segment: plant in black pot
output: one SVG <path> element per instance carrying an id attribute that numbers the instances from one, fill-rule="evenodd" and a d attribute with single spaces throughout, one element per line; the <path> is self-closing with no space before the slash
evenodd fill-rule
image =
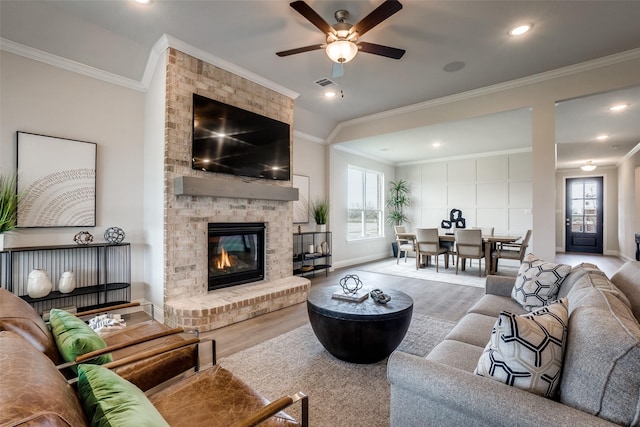
<path id="1" fill-rule="evenodd" d="M 406 180 L 401 179 L 397 181 L 390 181 L 388 185 L 389 187 L 388 197 L 385 205 L 390 208 L 390 210 L 387 216 L 387 223 L 394 226 L 399 226 L 405 223 L 409 223 L 407 215 L 404 212 L 404 208 L 410 206 L 409 190 L 409 185 Z M 397 242 L 393 242 L 392 245 L 394 257 L 397 257 L 398 253 L 397 254 L 398 249 Z"/>

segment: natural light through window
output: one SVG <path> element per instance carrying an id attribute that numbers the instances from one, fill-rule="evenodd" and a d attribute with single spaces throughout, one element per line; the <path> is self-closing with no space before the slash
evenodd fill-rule
<path id="1" fill-rule="evenodd" d="M 384 175 L 379 172 L 365 169 L 354 166 L 348 166 L 348 199 L 347 203 L 348 209 L 347 227 L 348 231 L 347 236 L 348 240 L 358 240 L 370 238 L 377 238 L 383 236 L 383 197 Z"/>

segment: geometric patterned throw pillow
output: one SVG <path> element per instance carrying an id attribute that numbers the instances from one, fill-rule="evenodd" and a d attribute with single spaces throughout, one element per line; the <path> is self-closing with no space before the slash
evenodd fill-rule
<path id="1" fill-rule="evenodd" d="M 556 300 L 560 286 L 566 277 L 571 271 L 571 266 L 563 264 L 558 264 L 542 261 L 532 254 L 528 254 L 522 262 L 511 295 L 522 307 L 529 311 L 546 305 L 551 301 Z"/>
<path id="2" fill-rule="evenodd" d="M 524 315 L 517 315 L 503 311 L 495 324 L 489 341 L 478 362 L 475 373 L 545 397 L 554 397 L 559 383 L 566 340 L 568 320 L 567 299 L 563 299 Z"/>

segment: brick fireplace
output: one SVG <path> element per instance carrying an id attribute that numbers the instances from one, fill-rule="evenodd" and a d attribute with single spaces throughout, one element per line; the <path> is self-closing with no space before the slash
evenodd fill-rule
<path id="1" fill-rule="evenodd" d="M 288 195 L 292 190 L 290 181 L 276 181 L 256 180 L 249 182 L 240 177 L 193 170 L 191 166 L 192 97 L 194 93 L 270 117 L 289 124 L 293 123 L 293 99 L 169 47 L 166 74 L 165 179 L 164 244 L 164 288 L 165 322 L 172 326 L 182 326 L 188 329 L 210 330 L 306 300 L 309 284 L 308 280 L 292 276 L 292 204 Z M 208 227 L 209 223 L 265 223 L 264 280 L 213 291 L 208 291 Z M 204 192 L 185 192 L 181 185 L 185 181 L 203 184 Z M 261 197 L 260 194 L 284 193 L 285 197 Z"/>

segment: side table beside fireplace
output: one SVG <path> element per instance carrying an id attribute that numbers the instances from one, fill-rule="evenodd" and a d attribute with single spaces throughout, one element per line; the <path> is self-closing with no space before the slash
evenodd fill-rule
<path id="1" fill-rule="evenodd" d="M 334 287 L 312 288 L 307 299 L 307 308 L 312 329 L 323 346 L 334 356 L 345 361 L 355 363 L 375 363 L 387 357 L 396 349 L 403 339 L 410 325 L 413 308 L 413 301 L 410 296 L 402 292 L 390 289 L 383 289 L 383 292 L 391 296 L 391 300 L 386 304 L 378 304 L 370 297 L 361 302 L 354 302 L 331 298 L 333 293 L 341 291 L 341 287 Z"/>
<path id="2" fill-rule="evenodd" d="M 332 265 L 332 257 L 331 253 L 332 243 L 332 233 L 329 231 L 318 231 L 314 232 L 293 233 L 293 274 L 302 276 L 311 275 L 315 276 L 315 273 L 324 270 L 326 277 Z"/>

